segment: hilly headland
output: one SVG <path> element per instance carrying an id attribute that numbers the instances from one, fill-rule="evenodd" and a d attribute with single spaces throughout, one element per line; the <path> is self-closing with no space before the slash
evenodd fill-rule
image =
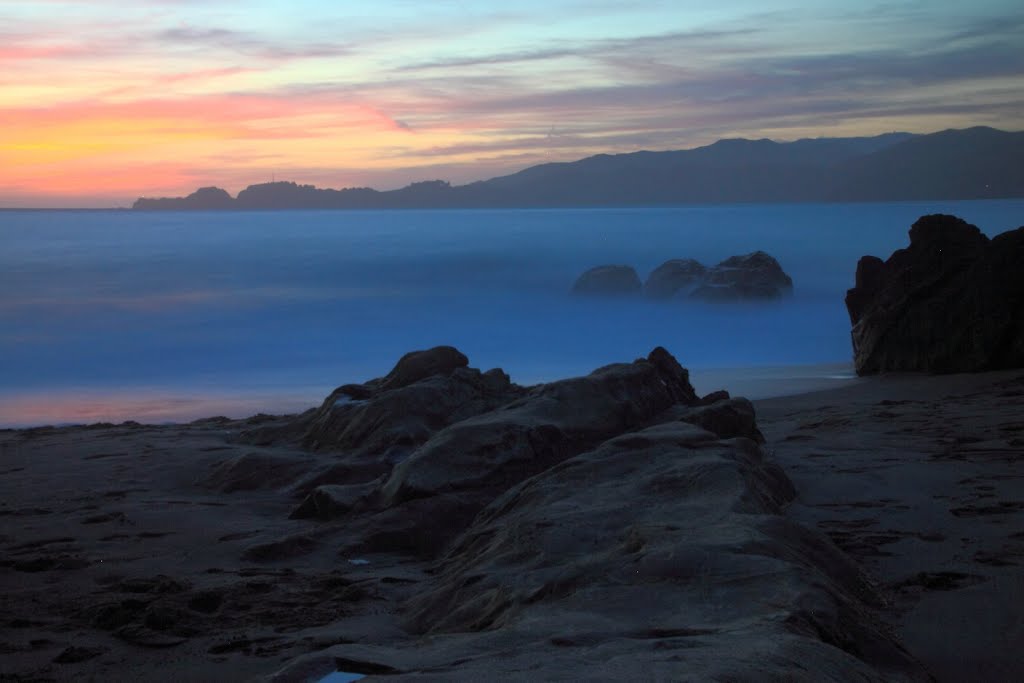
<path id="1" fill-rule="evenodd" d="M 183 198 L 139 198 L 132 207 L 137 210 L 397 209 L 643 206 L 700 203 L 885 201 L 1008 198 L 1024 196 L 1024 132 L 1006 132 L 983 126 L 928 134 L 892 133 L 871 137 L 801 139 L 790 143 L 767 140 L 727 139 L 696 149 L 592 156 L 574 162 L 541 164 L 509 175 L 457 186 L 441 180 L 418 182 L 399 189 L 384 191 L 367 188 L 325 189 L 290 182 L 275 182 L 251 185 L 233 197 L 222 188 L 204 187 Z"/>

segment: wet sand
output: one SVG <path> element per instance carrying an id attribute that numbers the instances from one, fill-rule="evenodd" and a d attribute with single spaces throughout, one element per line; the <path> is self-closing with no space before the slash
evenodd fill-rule
<path id="1" fill-rule="evenodd" d="M 941 681 L 1011 681 L 1024 676 L 1024 617 L 1024 372 L 1009 371 L 944 377 L 902 376 L 869 378 L 842 389 L 757 401 L 758 422 L 768 441 L 771 456 L 785 469 L 799 492 L 787 512 L 795 521 L 823 530 L 864 568 L 890 597 L 890 619 L 905 646 Z"/>

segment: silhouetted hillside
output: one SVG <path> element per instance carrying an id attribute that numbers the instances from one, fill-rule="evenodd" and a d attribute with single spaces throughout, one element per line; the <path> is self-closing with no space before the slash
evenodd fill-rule
<path id="1" fill-rule="evenodd" d="M 1010 133 L 986 127 L 976 127 L 963 130 L 949 130 L 908 140 L 901 144 L 850 160 L 841 167 L 842 185 L 836 184 L 829 199 L 846 200 L 986 199 L 1024 196 L 1024 133 Z"/>
<path id="2" fill-rule="evenodd" d="M 382 192 L 367 188 L 332 190 L 286 182 L 251 185 L 232 200 L 225 191 L 206 187 L 182 199 L 138 199 L 133 208 L 146 210 L 189 209 L 319 209 L 610 206 L 697 203 L 918 200 L 1024 197 L 1024 134 L 979 127 L 923 135 L 896 133 L 864 138 L 822 138 L 783 143 L 766 140 L 728 139 L 690 150 L 591 156 L 574 162 L 540 164 L 509 175 L 456 187 L 442 180 L 416 183 L 400 189 Z"/>
<path id="3" fill-rule="evenodd" d="M 157 198 L 153 199 L 141 198 L 134 203 L 133 208 L 138 209 L 161 210 L 218 210 L 235 208 L 235 200 L 225 190 L 215 187 L 204 187 L 183 198 Z"/>

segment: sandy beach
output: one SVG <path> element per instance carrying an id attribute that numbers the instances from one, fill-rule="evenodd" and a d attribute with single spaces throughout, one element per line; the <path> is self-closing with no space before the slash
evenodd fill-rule
<path id="1" fill-rule="evenodd" d="M 316 680 L 335 668 L 385 678 L 444 680 L 492 677 L 556 679 L 629 677 L 668 680 L 757 680 L 719 667 L 733 652 L 739 661 L 768 651 L 795 663 L 808 641 L 792 642 L 772 624 L 787 608 L 763 597 L 777 585 L 795 587 L 799 574 L 775 566 L 772 581 L 751 578 L 765 572 L 717 562 L 715 553 L 736 553 L 748 519 L 757 516 L 759 526 L 796 523 L 824 536 L 853 561 L 872 594 L 869 619 L 903 653 L 857 652 L 853 645 L 826 645 L 810 658 L 838 680 L 860 658 L 864 680 L 1010 681 L 1024 670 L 1024 371 L 968 375 L 875 377 L 826 390 L 756 401 L 765 462 L 779 465 L 795 486 L 795 498 L 772 512 L 742 510 L 728 500 L 730 487 L 709 478 L 706 491 L 721 491 L 723 516 L 703 520 L 701 590 L 678 576 L 643 593 L 629 580 L 576 581 L 570 594 L 544 595 L 542 612 L 528 600 L 475 629 L 410 627 L 414 614 L 437 617 L 438 582 L 480 559 L 502 529 L 512 528 L 508 511 L 545 493 L 579 506 L 604 494 L 596 481 L 561 492 L 527 481 L 504 505 L 484 510 L 446 558 L 425 558 L 361 543 L 351 518 L 317 521 L 292 515 L 337 457 L 330 452 L 240 442 L 239 434 L 286 423 L 288 418 L 210 419 L 182 425 L 104 425 L 0 431 L 0 613 L 0 681 L 161 681 Z M 651 614 L 665 584 L 678 591 L 692 616 L 692 627 L 615 631 L 615 600 L 651 600 Z M 603 518 L 595 511 L 592 543 L 614 545 L 640 568 L 668 543 L 684 554 L 677 538 L 635 522 L 633 541 L 601 537 Z M 555 468 L 568 472 L 580 458 L 605 468 L 622 449 L 653 449 L 663 424 L 640 430 L 645 446 L 618 437 Z M 714 435 L 672 431 L 672 438 L 701 454 L 703 475 L 738 440 L 706 441 Z M 511 555 L 498 553 L 486 566 L 505 586 L 474 598 L 468 580 L 448 610 L 459 610 L 458 600 L 495 600 L 528 573 L 494 574 Z M 688 515 L 715 508 L 720 498 L 692 499 Z M 602 619 L 582 613 L 600 600 Z M 699 495 L 698 478 L 690 478 L 686 495 Z M 744 591 L 730 593 L 740 575 Z"/>
<path id="2" fill-rule="evenodd" d="M 800 493 L 786 511 L 796 521 L 822 529 L 884 588 L 890 600 L 890 618 L 905 646 L 941 681 L 1016 681 L 1024 671 L 1024 655 L 1019 646 L 1024 640 L 1024 576 L 1024 373 L 1018 370 L 971 375 L 874 377 L 845 388 L 757 402 L 758 417 L 775 459 L 784 468 Z"/>

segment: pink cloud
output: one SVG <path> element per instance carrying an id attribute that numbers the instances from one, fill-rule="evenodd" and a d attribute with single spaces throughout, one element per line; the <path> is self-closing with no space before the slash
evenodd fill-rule
<path id="1" fill-rule="evenodd" d="M 171 73 L 159 76 L 158 81 L 165 83 L 175 83 L 195 81 L 205 81 L 243 74 L 260 73 L 264 69 L 237 67 L 221 68 L 203 69 L 185 72 Z"/>
<path id="2" fill-rule="evenodd" d="M 212 137 L 222 138 L 285 139 L 321 135 L 323 130 L 371 128 L 409 133 L 411 128 L 372 105 L 321 94 L 294 96 L 255 94 L 224 94 L 114 102 L 80 101 L 45 107 L 11 107 L 0 110 L 0 117 L 11 136 L 17 138 L 31 138 L 34 130 L 38 137 L 48 127 L 73 126 L 88 130 L 90 124 L 121 122 L 127 127 L 138 125 L 155 134 L 153 144 L 160 144 L 159 134 L 186 131 L 208 131 Z M 241 71 L 232 68 L 171 75 L 171 81 L 210 78 Z"/>
<path id="3" fill-rule="evenodd" d="M 9 45 L 0 47 L 0 62 L 29 60 L 34 59 L 50 59 L 80 56 L 87 52 L 83 47 L 74 45 Z"/>

